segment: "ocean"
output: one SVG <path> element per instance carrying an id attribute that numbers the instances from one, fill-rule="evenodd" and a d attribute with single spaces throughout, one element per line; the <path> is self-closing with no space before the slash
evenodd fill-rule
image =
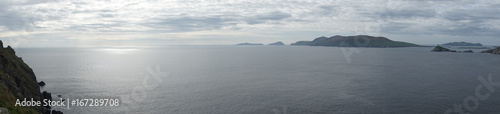
<path id="1" fill-rule="evenodd" d="M 34 71 L 38 80 L 48 83 L 40 90 L 51 92 L 55 99 L 63 98 L 71 101 L 75 99 L 116 99 L 120 101 L 118 106 L 81 106 L 51 107 L 66 113 L 141 113 L 174 114 L 305 114 L 340 113 L 442 113 L 461 110 L 474 113 L 500 113 L 500 86 L 493 86 L 493 92 L 479 80 L 491 78 L 492 82 L 500 82 L 500 55 L 473 53 L 431 52 L 432 47 L 390 48 L 355 48 L 296 46 L 164 46 L 162 47 L 111 47 L 89 48 L 17 48 L 16 52 Z"/>

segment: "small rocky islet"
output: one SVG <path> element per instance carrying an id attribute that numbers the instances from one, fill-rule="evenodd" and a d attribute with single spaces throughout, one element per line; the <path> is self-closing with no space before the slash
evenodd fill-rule
<path id="1" fill-rule="evenodd" d="M 475 52 L 471 50 L 461 51 L 460 51 L 449 49 L 449 48 L 454 47 L 458 47 L 460 49 L 489 49 L 487 50 L 481 51 L 478 53 L 483 53 L 500 54 L 500 47 L 497 47 L 493 49 L 489 48 L 491 47 L 486 47 L 484 46 L 480 43 L 475 43 L 465 42 L 461 41 L 463 42 L 452 42 L 439 45 L 435 46 L 431 51 L 436 52 L 462 52 L 469 53 L 473 53 Z M 445 48 L 445 46 L 448 47 L 450 47 L 448 48 Z"/>
<path id="2" fill-rule="evenodd" d="M 278 42 L 267 44 L 270 45 L 285 45 L 283 42 L 279 41 Z"/>
<path id="3" fill-rule="evenodd" d="M 434 47 L 431 51 L 436 52 L 460 52 L 471 53 L 475 53 L 471 50 L 461 51 L 452 50 L 438 45 L 439 46 Z M 500 47 L 495 47 L 497 48 L 485 50 L 483 51 L 478 52 L 480 53 L 488 53 L 498 55 L 500 55 Z"/>
<path id="4" fill-rule="evenodd" d="M 430 51 L 437 52 L 460 52 L 471 53 L 475 53 L 471 50 L 461 51 L 452 50 L 441 46 L 437 46 L 435 47 Z"/>

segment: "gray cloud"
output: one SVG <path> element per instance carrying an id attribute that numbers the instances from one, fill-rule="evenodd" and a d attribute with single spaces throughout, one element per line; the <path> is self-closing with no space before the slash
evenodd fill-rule
<path id="1" fill-rule="evenodd" d="M 274 11 L 276 12 L 271 12 L 262 14 L 258 14 L 254 16 L 249 17 L 245 17 L 245 22 L 252 25 L 253 24 L 260 24 L 265 23 L 271 21 L 281 21 L 287 18 L 290 18 L 291 16 L 291 14 L 278 11 Z"/>
<path id="2" fill-rule="evenodd" d="M 12 6 L 15 4 L 10 1 L 0 1 L 0 26 L 4 26 L 7 30 L 18 30 L 31 23 L 23 21 L 23 19 L 25 20 L 23 16 L 24 15 L 19 12 L 14 10 L 13 11 L 11 6 Z"/>
<path id="3" fill-rule="evenodd" d="M 403 34 L 401 33 L 408 34 L 416 34 L 416 31 L 408 31 L 404 30 L 407 29 L 412 26 L 414 25 L 410 23 L 401 23 L 395 22 L 391 22 L 387 24 L 382 26 L 381 32 L 392 34 Z"/>
<path id="4" fill-rule="evenodd" d="M 392 17 L 392 19 L 400 19 L 417 18 L 431 18 L 436 17 L 437 14 L 436 14 L 435 10 L 429 9 L 399 9 L 395 10 L 387 10 L 387 13 L 391 15 Z"/>
<path id="5" fill-rule="evenodd" d="M 498 8 L 490 8 L 492 9 L 486 8 L 488 9 L 461 9 L 449 11 L 442 15 L 443 18 L 451 21 L 470 20 L 495 20 L 500 19 L 500 15 L 496 15 L 494 14 L 500 12 L 500 9 Z"/>
<path id="6" fill-rule="evenodd" d="M 113 14 L 103 13 L 98 15 L 102 16 L 100 17 L 107 18 L 114 17 L 114 15 Z"/>
<path id="7" fill-rule="evenodd" d="M 434 26 L 428 27 L 429 30 L 431 30 L 435 31 L 435 33 L 451 35 L 460 36 L 500 36 L 499 28 L 495 28 L 488 24 L 487 24 L 480 20 L 472 20 L 470 21 L 460 22 L 456 22 L 448 25 L 444 27 Z"/>
<path id="8" fill-rule="evenodd" d="M 20 31 L 18 30 L 27 31 L 32 31 L 33 28 L 35 28 L 35 24 L 38 20 L 37 17 L 33 16 L 33 12 L 28 12 L 24 10 L 28 6 L 41 4 L 55 2 L 54 0 L 39 0 L 21 1 L 17 1 L 3 0 L 1 1 L 0 2 L 0 26 L 4 26 L 8 31 Z M 39 11 L 43 11 L 45 10 L 41 10 Z"/>
<path id="9" fill-rule="evenodd" d="M 68 31 L 115 32 L 132 32 L 148 34 L 198 32 L 215 31 L 221 34 L 227 31 L 251 34 L 264 34 L 261 32 L 274 32 L 269 34 L 280 36 L 285 36 L 292 32 L 308 31 L 314 33 L 350 34 L 359 29 L 371 29 L 364 33 L 378 32 L 382 34 L 401 35 L 432 35 L 437 34 L 441 35 L 471 37 L 469 36 L 496 37 L 500 36 L 500 15 L 495 14 L 500 11 L 500 1 L 485 1 L 479 0 L 475 1 L 461 0 L 381 0 L 361 1 L 339 0 L 334 1 L 328 0 L 267 1 L 266 2 L 249 0 L 237 1 L 220 1 L 216 0 L 196 1 L 166 1 L 146 0 L 131 1 L 127 0 L 99 1 L 67 0 L 40 0 L 21 2 L 10 0 L 1 0 L 0 5 L 0 32 L 11 31 L 21 31 L 32 30 L 47 33 L 47 35 Z"/>
<path id="10" fill-rule="evenodd" d="M 388 23 L 383 23 L 381 27 L 381 33 L 404 35 L 406 34 L 419 35 L 433 35 L 437 34 L 440 35 L 461 36 L 468 37 L 472 36 L 485 37 L 496 37 L 500 35 L 500 28 L 492 23 L 498 23 L 499 15 L 495 15 L 495 12 L 500 12 L 500 9 L 494 7 L 496 3 L 489 3 L 465 1 L 453 1 L 447 0 L 433 1 L 430 0 L 426 1 L 411 1 L 396 8 L 386 10 L 384 14 L 389 14 Z"/>
<path id="11" fill-rule="evenodd" d="M 236 24 L 235 19 L 230 18 L 226 18 L 218 16 L 206 17 L 192 17 L 187 16 L 183 17 L 168 17 L 150 20 L 153 22 L 144 23 L 144 25 L 154 28 L 160 28 L 168 31 L 175 32 L 191 31 L 210 30 L 219 29 L 225 26 L 237 25 Z"/>
<path id="12" fill-rule="evenodd" d="M 341 7 L 337 6 L 329 5 L 321 5 L 317 6 L 317 8 L 318 10 L 314 12 L 312 12 L 313 14 L 316 13 L 321 16 L 335 16 L 339 15 L 340 12 L 341 14 Z"/>
<path id="13" fill-rule="evenodd" d="M 272 22 L 279 22 L 291 17 L 291 14 L 277 11 L 273 11 L 275 12 L 271 12 L 249 16 L 230 14 L 232 15 L 225 15 L 203 16 L 190 16 L 186 15 L 170 16 L 165 16 L 161 18 L 150 19 L 145 23 L 142 24 L 153 28 L 160 28 L 167 31 L 172 32 L 194 31 L 211 30 L 217 30 L 221 29 L 225 27 L 231 27 L 234 29 L 238 29 L 238 27 L 234 27 L 239 24 L 248 24 L 252 25 L 259 24 L 276 24 Z"/>

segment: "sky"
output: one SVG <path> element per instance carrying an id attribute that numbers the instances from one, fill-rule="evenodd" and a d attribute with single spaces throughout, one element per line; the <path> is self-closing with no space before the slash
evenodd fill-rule
<path id="1" fill-rule="evenodd" d="M 15 47 L 74 47 L 125 46 L 197 45 L 231 45 L 244 42 L 259 43 L 266 44 L 281 41 L 287 44 L 302 40 L 310 40 L 322 36 L 342 35 L 346 36 L 357 35 L 383 36 L 393 40 L 426 45 L 440 44 L 449 42 L 464 41 L 478 43 L 485 45 L 500 45 L 500 1 L 496 0 L 357 0 L 94 0 L 0 0 L 0 38 L 5 44 Z"/>

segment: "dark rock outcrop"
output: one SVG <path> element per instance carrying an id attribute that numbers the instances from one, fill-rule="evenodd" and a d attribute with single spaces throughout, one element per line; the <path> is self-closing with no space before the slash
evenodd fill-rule
<path id="1" fill-rule="evenodd" d="M 270 45 L 285 45 L 283 42 L 279 41 L 278 42 L 267 44 Z"/>
<path id="2" fill-rule="evenodd" d="M 395 41 L 393 41 L 387 38 L 383 37 L 377 37 L 364 35 L 350 36 L 343 36 L 335 35 L 337 36 L 327 37 L 319 37 L 315 39 L 312 41 L 299 41 L 295 43 L 291 44 L 292 45 L 299 45 L 320 46 L 328 46 L 347 47 L 420 47 L 420 45 L 418 45 L 410 43 Z"/>
<path id="3" fill-rule="evenodd" d="M 451 50 L 443 47 L 441 46 L 437 46 L 432 50 L 430 51 L 439 52 L 457 52 L 455 50 Z"/>
<path id="4" fill-rule="evenodd" d="M 6 50 L 7 48 L 7 51 L 9 51 L 13 54 L 15 55 L 15 51 L 14 50 L 11 46 L 7 46 Z"/>
<path id="5" fill-rule="evenodd" d="M 500 47 L 496 47 L 496 48 L 488 50 L 483 51 L 480 53 L 487 53 L 496 54 L 500 54 Z"/>
<path id="6" fill-rule="evenodd" d="M 42 93 L 42 97 L 43 99 L 47 99 L 52 100 L 52 98 L 51 93 L 47 92 L 48 91 L 43 91 Z"/>
<path id="7" fill-rule="evenodd" d="M 64 114 L 60 111 L 52 110 L 52 114 Z"/>
<path id="8" fill-rule="evenodd" d="M 47 84 L 43 81 L 42 81 L 38 83 L 40 86 L 45 86 Z"/>
<path id="9" fill-rule="evenodd" d="M 47 110 L 42 111 L 42 114 L 51 114 L 51 110 L 47 109 Z"/>
<path id="10" fill-rule="evenodd" d="M 52 101 L 52 98 L 51 93 L 47 92 L 48 91 L 43 91 L 42 94 L 42 99 L 47 99 Z M 50 109 L 52 108 L 49 106 L 45 106 L 45 108 Z"/>
<path id="11" fill-rule="evenodd" d="M 471 50 L 466 50 L 468 51 L 464 51 L 462 52 L 471 53 L 475 53 Z"/>

